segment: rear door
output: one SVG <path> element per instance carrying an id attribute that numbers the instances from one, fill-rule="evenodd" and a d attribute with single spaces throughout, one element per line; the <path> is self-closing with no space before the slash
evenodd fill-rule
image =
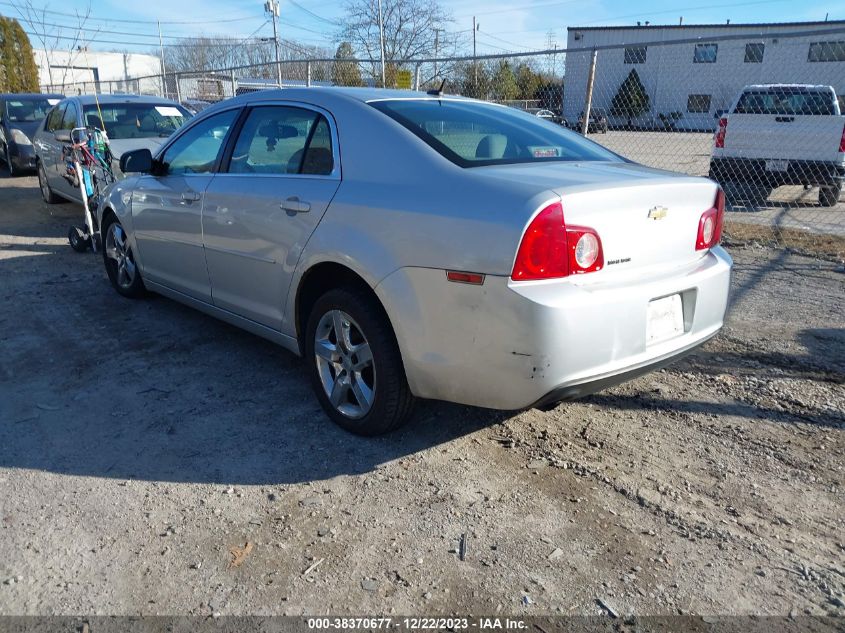
<path id="1" fill-rule="evenodd" d="M 67 101 L 56 106 L 48 115 L 44 125 L 44 132 L 37 133 L 35 142 L 38 155 L 44 169 L 48 182 L 52 188 L 58 175 L 59 164 L 61 160 L 61 144 L 54 137 L 55 132 L 61 128 L 64 113 L 67 106 Z"/>
<path id="2" fill-rule="evenodd" d="M 67 177 L 68 162 L 63 155 L 64 144 L 53 138 L 54 156 L 56 163 L 55 169 L 51 174 L 48 170 L 48 177 L 51 178 L 50 185 L 53 191 L 74 200 L 81 201 L 78 185 L 74 185 L 71 178 Z M 60 129 L 69 132 L 75 128 L 79 127 L 79 109 L 77 104 L 71 100 L 67 104 L 62 114 Z"/>
<path id="3" fill-rule="evenodd" d="M 293 272 L 303 248 L 322 217 L 340 184 L 340 167 L 336 133 L 331 115 L 323 110 L 300 104 L 257 105 L 248 112 L 227 160 L 227 168 L 213 178 L 206 191 L 203 212 L 203 237 L 215 305 L 277 330 L 281 330 L 285 303 Z"/>
<path id="4" fill-rule="evenodd" d="M 145 278 L 197 299 L 211 303 L 211 290 L 202 241 L 202 214 L 203 196 L 217 166 L 224 144 L 240 110 L 231 109 L 209 117 L 195 124 L 171 143 L 159 158 L 162 164 L 162 174 L 141 176 L 132 191 L 132 207 L 133 231 Z"/>
<path id="5" fill-rule="evenodd" d="M 725 156 L 758 159 L 782 159 L 824 161 L 837 161 L 838 147 L 845 121 L 845 117 L 836 115 L 833 93 L 828 90 L 818 89 L 774 88 L 745 90 L 729 117 L 725 143 Z"/>

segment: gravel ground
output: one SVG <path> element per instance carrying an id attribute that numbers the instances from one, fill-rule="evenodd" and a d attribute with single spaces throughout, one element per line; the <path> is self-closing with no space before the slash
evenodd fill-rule
<path id="1" fill-rule="evenodd" d="M 845 614 L 845 520 L 843 490 L 845 399 L 845 276 L 840 266 L 764 249 L 736 249 L 733 304 L 725 331 L 694 356 L 660 372 L 550 412 L 503 413 L 430 402 L 421 404 L 411 425 L 389 436 L 369 441 L 347 435 L 326 421 L 309 389 L 300 360 L 266 342 L 160 297 L 129 302 L 111 291 L 98 256 L 73 254 L 63 235 L 81 211 L 70 203 L 51 207 L 41 203 L 34 178 L 0 179 L 0 545 L 0 614 L 147 614 L 484 613 L 600 615 L 610 608 L 621 614 Z"/>

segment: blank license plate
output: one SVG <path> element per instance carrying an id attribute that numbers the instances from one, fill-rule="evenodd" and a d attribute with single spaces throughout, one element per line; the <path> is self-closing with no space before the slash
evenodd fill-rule
<path id="1" fill-rule="evenodd" d="M 646 327 L 647 345 L 661 342 L 670 339 L 683 333 L 684 329 L 683 309 L 681 295 L 677 294 L 650 301 L 647 310 L 647 322 Z"/>
<path id="2" fill-rule="evenodd" d="M 783 172 L 788 170 L 789 166 L 789 160 L 784 160 L 779 159 L 775 160 L 765 160 L 765 167 L 766 171 L 770 171 Z"/>

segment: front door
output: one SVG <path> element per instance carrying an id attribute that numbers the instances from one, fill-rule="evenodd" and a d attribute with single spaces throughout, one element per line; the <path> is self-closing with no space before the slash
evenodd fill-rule
<path id="1" fill-rule="evenodd" d="M 219 113 L 195 125 L 173 142 L 160 157 L 160 173 L 141 176 L 132 191 L 132 213 L 133 231 L 139 258 L 145 278 L 190 296 L 211 303 L 211 290 L 203 249 L 201 216 L 205 191 L 211 181 L 226 138 L 238 114 L 238 108 Z"/>
<path id="2" fill-rule="evenodd" d="M 281 330 L 286 296 L 299 256 L 338 188 L 340 176 L 336 137 L 326 113 L 305 106 L 271 105 L 253 107 L 245 118 L 227 165 L 212 180 L 206 191 L 203 213 L 203 230 L 207 261 L 215 305 L 277 330 Z"/>

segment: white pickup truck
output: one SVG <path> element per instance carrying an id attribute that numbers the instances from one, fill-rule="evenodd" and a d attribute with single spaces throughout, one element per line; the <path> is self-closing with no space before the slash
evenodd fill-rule
<path id="1" fill-rule="evenodd" d="M 736 188 L 753 191 L 755 200 L 765 200 L 776 186 L 788 185 L 819 186 L 819 204 L 828 207 L 836 205 L 845 180 L 845 122 L 834 89 L 828 85 L 746 85 L 728 110 L 720 119 L 715 135 L 710 167 L 710 178 L 718 182 L 728 191 Z"/>

